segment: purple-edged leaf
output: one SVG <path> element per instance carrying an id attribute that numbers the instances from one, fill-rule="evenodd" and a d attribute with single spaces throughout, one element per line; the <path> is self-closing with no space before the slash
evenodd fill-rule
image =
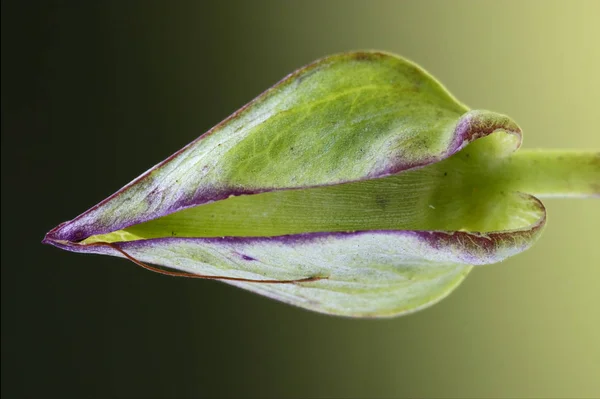
<path id="1" fill-rule="evenodd" d="M 520 252 L 532 244 L 544 225 L 545 211 L 538 199 L 495 185 L 498 163 L 520 146 L 520 128 L 508 117 L 487 111 L 469 111 L 421 68 L 393 55 L 371 52 L 341 54 L 320 60 L 292 74 L 220 124 L 95 207 L 49 232 L 44 241 L 71 251 L 134 257 L 138 260 L 196 274 L 272 280 L 290 280 L 322 275 L 323 280 L 293 284 L 231 283 L 314 311 L 351 316 L 391 316 L 419 309 L 442 298 L 461 281 L 473 265 L 493 263 Z"/>

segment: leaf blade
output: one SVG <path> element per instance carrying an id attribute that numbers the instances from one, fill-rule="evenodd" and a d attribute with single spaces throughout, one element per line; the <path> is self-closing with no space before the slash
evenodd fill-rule
<path id="1" fill-rule="evenodd" d="M 416 65 L 389 54 L 372 52 L 343 54 L 325 58 L 295 72 L 214 128 L 141 176 L 67 225 L 61 225 L 50 233 L 52 239 L 78 241 L 90 236 L 116 230 L 190 207 L 223 199 L 233 195 L 250 194 L 272 190 L 324 185 L 381 177 L 434 162 L 451 155 L 471 140 L 473 133 L 459 124 L 465 107 L 459 103 L 436 81 Z M 315 145 L 314 137 L 330 132 L 323 123 L 314 127 L 312 136 L 304 131 L 295 131 L 280 148 L 296 145 L 294 150 L 302 154 L 301 158 L 287 162 L 288 154 L 282 151 L 251 173 L 238 173 L 242 165 L 257 157 L 251 155 L 251 137 L 261 134 L 268 143 L 277 133 L 278 122 L 269 122 L 270 118 L 283 107 L 287 110 L 304 106 L 304 97 L 331 96 L 331 90 L 343 90 L 329 74 L 346 77 L 342 83 L 360 85 L 372 74 L 377 82 L 391 77 L 401 87 L 393 97 L 383 99 L 389 108 L 377 117 L 370 108 L 360 108 L 367 130 L 360 124 L 353 125 L 340 115 L 339 121 L 346 121 L 347 129 L 333 129 L 345 132 L 337 134 L 336 149 Z M 308 89 L 298 92 L 296 85 L 305 85 Z M 259 129 L 264 122 L 270 124 L 268 129 Z M 320 87 L 317 82 L 334 82 Z M 506 123 L 505 129 L 514 129 L 512 125 Z M 423 135 L 423 125 L 430 129 Z M 424 136 L 430 145 L 423 146 Z M 360 161 L 355 158 L 363 149 Z M 416 106 L 422 112 L 411 112 Z M 347 151 L 350 142 L 354 151 Z M 342 103 L 351 107 L 352 101 Z M 371 74 L 366 73 L 372 69 L 378 70 Z"/>
<path id="2" fill-rule="evenodd" d="M 354 317 L 391 317 L 413 312 L 435 303 L 452 291 L 466 276 L 473 266 L 499 262 L 528 248 L 540 235 L 545 223 L 545 210 L 540 201 L 528 195 L 514 194 L 510 200 L 520 203 L 521 208 L 534 215 L 527 223 L 517 230 L 487 233 L 428 231 L 363 231 L 347 233 L 311 233 L 272 237 L 176 238 L 159 238 L 112 243 L 140 261 L 164 266 L 189 273 L 260 279 L 288 280 L 316 276 L 327 276 L 324 280 L 293 285 L 227 282 L 240 287 L 288 303 L 318 312 Z M 121 253 L 109 247 L 62 242 L 54 245 L 74 252 L 97 253 L 124 257 Z"/>

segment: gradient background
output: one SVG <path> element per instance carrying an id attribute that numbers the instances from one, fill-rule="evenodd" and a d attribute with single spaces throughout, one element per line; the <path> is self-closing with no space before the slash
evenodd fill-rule
<path id="1" fill-rule="evenodd" d="M 324 55 L 354 49 L 374 48 L 395 52 L 420 63 L 469 106 L 504 112 L 517 120 L 525 131 L 524 147 L 600 147 L 599 111 L 600 95 L 600 1 L 431 2 L 250 2 L 213 4 L 197 2 L 40 2 L 2 2 L 2 395 L 7 397 L 40 396 L 137 396 L 142 397 L 235 396 L 600 397 L 600 267 L 599 200 L 548 200 L 549 223 L 543 236 L 531 250 L 499 265 L 478 268 L 455 293 L 434 307 L 407 317 L 385 320 L 352 320 L 320 315 L 275 302 L 218 282 L 169 278 L 148 272 L 118 258 L 71 254 L 39 243 L 46 231 L 86 210 L 229 115 L 289 72 Z"/>

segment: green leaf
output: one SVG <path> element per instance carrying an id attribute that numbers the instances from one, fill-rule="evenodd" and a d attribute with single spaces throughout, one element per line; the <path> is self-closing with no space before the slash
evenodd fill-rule
<path id="1" fill-rule="evenodd" d="M 520 129 L 509 117 L 487 111 L 469 111 L 428 74 L 408 61 L 386 53 L 360 52 L 330 56 L 298 70 L 205 134 L 88 211 L 48 233 L 44 241 L 70 251 L 114 255 L 203 276 L 257 280 L 266 282 L 231 281 L 227 282 L 291 304 L 326 313 L 350 316 L 391 316 L 418 310 L 443 298 L 462 281 L 472 266 L 498 262 L 531 246 L 545 225 L 545 209 L 535 197 L 517 192 L 508 179 L 501 179 L 522 139 Z M 310 281 L 274 284 L 270 280 L 286 282 L 314 278 Z"/>

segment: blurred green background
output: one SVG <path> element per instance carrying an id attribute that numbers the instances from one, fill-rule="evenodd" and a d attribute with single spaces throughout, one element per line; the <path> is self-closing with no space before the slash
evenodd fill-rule
<path id="1" fill-rule="evenodd" d="M 495 110 L 513 116 L 524 129 L 524 147 L 600 148 L 598 121 L 600 98 L 600 1 L 553 1 L 259 2 L 33 2 L 2 1 L 2 397 L 64 396 L 183 397 L 216 396 L 508 397 L 600 397 L 600 244 L 600 202 L 592 200 L 547 200 L 549 221 L 543 237 L 531 250 L 501 264 L 476 269 L 459 289 L 438 305 L 410 316 L 387 320 L 352 320 L 310 313 L 216 282 L 170 278 L 150 273 L 122 259 L 72 254 L 39 243 L 46 231 L 86 210 L 229 115 L 289 72 L 324 55 L 354 49 L 380 49 L 398 53 L 421 64 L 470 107 Z"/>

